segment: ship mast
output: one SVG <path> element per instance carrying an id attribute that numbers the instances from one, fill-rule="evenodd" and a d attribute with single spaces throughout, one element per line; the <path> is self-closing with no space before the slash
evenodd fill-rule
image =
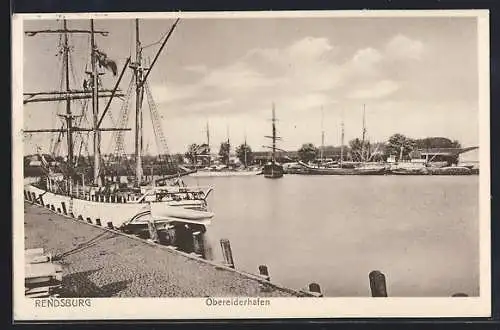
<path id="1" fill-rule="evenodd" d="M 342 113 L 341 130 L 341 146 L 340 163 L 340 167 L 342 167 L 343 160 L 344 142 L 344 122 L 343 113 Z"/>
<path id="2" fill-rule="evenodd" d="M 247 137 L 246 132 L 245 130 L 244 141 L 244 160 L 245 168 L 247 168 Z"/>
<path id="3" fill-rule="evenodd" d="M 140 39 L 139 28 L 139 19 L 135 19 L 136 35 L 136 60 L 133 66 L 135 76 L 136 86 L 136 90 L 135 133 L 135 154 L 136 170 L 135 168 L 136 184 L 139 186 L 142 180 L 142 134 L 143 136 L 142 127 L 143 120 L 142 111 L 142 98 L 143 94 L 142 77 L 142 73 L 143 73 L 141 64 L 142 58 L 142 51 Z"/>
<path id="4" fill-rule="evenodd" d="M 361 154 L 361 161 L 364 161 L 365 159 L 365 143 L 366 131 L 365 112 L 365 104 L 363 104 L 363 114 L 362 125 L 363 123 L 362 131 L 362 135 Z"/>
<path id="5" fill-rule="evenodd" d="M 101 138 L 101 133 L 98 128 L 99 124 L 99 96 L 98 92 L 99 86 L 99 78 L 97 70 L 97 60 L 96 47 L 94 35 L 94 21 L 92 18 L 90 23 L 91 35 L 91 64 L 92 74 L 91 72 L 92 80 L 92 102 L 93 124 L 94 129 L 93 134 L 93 141 L 94 163 L 94 184 L 98 186 L 102 185 L 100 178 L 100 168 L 101 154 L 100 150 Z"/>
<path id="6" fill-rule="evenodd" d="M 275 121 L 276 123 L 275 110 L 275 105 L 273 101 L 272 108 L 272 142 L 273 140 L 272 147 L 272 162 L 273 166 L 275 162 L 276 142 L 276 128 Z"/>
<path id="7" fill-rule="evenodd" d="M 73 168 L 73 149 L 72 126 L 72 118 L 73 120 L 71 109 L 71 100 L 69 97 L 70 90 L 69 71 L 69 56 L 68 33 L 66 32 L 64 34 L 64 45 L 63 49 L 64 55 L 65 79 L 65 85 L 67 94 L 66 103 L 66 112 L 65 117 L 66 121 L 67 153 L 67 159 L 68 167 Z M 67 22 L 65 18 L 63 21 L 63 28 L 67 32 Z"/>
<path id="8" fill-rule="evenodd" d="M 91 20 L 91 30 L 70 29 L 68 28 L 66 19 L 63 19 L 63 29 L 29 31 L 25 31 L 26 36 L 35 36 L 39 34 L 63 34 L 63 47 L 62 51 L 64 68 L 65 88 L 65 92 L 46 92 L 24 93 L 25 98 L 23 104 L 34 102 L 66 101 L 66 112 L 61 116 L 65 118 L 66 126 L 64 129 L 42 129 L 24 130 L 24 133 L 52 133 L 57 132 L 66 134 L 67 152 L 67 162 L 70 173 L 66 173 L 69 183 L 68 193 L 71 193 L 72 171 L 73 173 L 75 163 L 74 156 L 73 136 L 74 132 L 93 132 L 97 137 L 94 142 L 94 152 L 97 151 L 94 155 L 97 166 L 94 166 L 95 171 L 99 169 L 99 154 L 100 132 L 103 131 L 128 130 L 129 129 L 105 128 L 100 128 L 96 123 L 95 118 L 98 114 L 98 101 L 99 97 L 110 97 L 110 101 L 113 96 L 124 96 L 120 93 L 116 93 L 116 88 L 110 96 L 109 91 L 104 91 L 103 95 L 99 96 L 97 82 L 97 76 L 95 61 L 96 60 L 94 36 L 96 34 L 107 36 L 108 31 L 95 31 L 93 27 L 93 20 Z M 93 71 L 92 70 L 93 78 L 92 94 L 86 90 L 72 90 L 70 85 L 69 76 L 69 56 L 70 48 L 68 34 L 90 34 L 91 38 Z M 72 113 L 71 101 L 77 99 L 90 99 L 91 97 L 93 101 L 94 123 L 94 128 L 86 128 L 74 127 L 73 122 L 74 118 L 79 116 Z M 96 176 L 94 171 L 94 179 Z M 42 97 L 37 96 L 42 95 Z"/>
<path id="9" fill-rule="evenodd" d="M 135 158 L 136 164 L 135 175 L 136 185 L 139 186 L 142 181 L 143 173 L 142 163 L 143 147 L 143 116 L 142 107 L 144 92 L 144 85 L 153 68 L 166 44 L 178 23 L 180 19 L 178 18 L 174 23 L 163 41 L 153 60 L 147 69 L 142 67 L 142 47 L 140 39 L 139 19 L 135 19 L 136 49 L 136 57 L 135 62 L 130 64 L 130 67 L 134 72 L 136 88 L 135 139 Z M 143 74 L 145 70 L 147 74 Z"/>
<path id="10" fill-rule="evenodd" d="M 209 167 L 211 164 L 211 157 L 210 144 L 210 140 L 209 125 L 208 120 L 206 124 L 206 130 L 207 144 L 208 162 Z"/>
<path id="11" fill-rule="evenodd" d="M 324 133 L 323 124 L 324 118 L 323 107 L 321 107 L 321 130 L 322 128 L 321 135 L 321 143 L 320 156 L 321 164 L 323 164 L 324 146 Z"/>

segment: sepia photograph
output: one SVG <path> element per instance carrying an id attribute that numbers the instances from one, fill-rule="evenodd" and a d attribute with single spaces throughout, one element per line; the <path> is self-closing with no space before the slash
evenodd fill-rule
<path id="1" fill-rule="evenodd" d="M 215 317 L 490 316 L 489 32 L 488 11 L 457 11 L 403 11 L 195 13 L 19 14 L 13 19 L 13 65 L 14 245 L 14 315 L 23 319 L 84 318 Z"/>

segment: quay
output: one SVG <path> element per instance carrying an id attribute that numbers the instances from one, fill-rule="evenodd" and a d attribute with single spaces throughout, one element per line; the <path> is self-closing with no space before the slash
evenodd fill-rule
<path id="1" fill-rule="evenodd" d="M 234 297 L 238 296 L 251 297 L 313 297 L 318 295 L 313 292 L 292 290 L 272 283 L 265 276 L 251 274 L 236 270 L 221 263 L 220 265 L 180 251 L 107 228 L 68 217 L 32 203 L 24 202 L 25 249 L 42 248 L 53 256 L 53 260 L 62 266 L 64 295 L 68 297 Z"/>

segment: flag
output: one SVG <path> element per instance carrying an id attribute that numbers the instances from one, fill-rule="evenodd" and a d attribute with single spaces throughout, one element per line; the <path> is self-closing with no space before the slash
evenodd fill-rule
<path id="1" fill-rule="evenodd" d="M 116 76 L 117 74 L 117 66 L 116 62 L 108 58 L 106 54 L 100 50 L 96 49 L 95 54 L 96 52 L 97 60 L 98 62 L 100 67 L 103 67 L 107 69 L 112 71 L 113 75 Z"/>

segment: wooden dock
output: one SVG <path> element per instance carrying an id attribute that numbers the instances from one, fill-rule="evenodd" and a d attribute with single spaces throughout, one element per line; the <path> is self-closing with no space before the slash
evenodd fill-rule
<path id="1" fill-rule="evenodd" d="M 229 265 L 207 261 L 195 255 L 184 253 L 171 248 L 100 226 L 59 214 L 46 208 L 25 202 L 25 249 L 42 248 L 51 255 L 54 262 L 62 266 L 63 296 L 76 297 L 229 297 L 237 296 L 256 297 L 313 297 L 318 295 L 307 291 L 297 291 L 279 286 L 270 282 L 269 277 L 247 273 L 234 269 Z"/>

